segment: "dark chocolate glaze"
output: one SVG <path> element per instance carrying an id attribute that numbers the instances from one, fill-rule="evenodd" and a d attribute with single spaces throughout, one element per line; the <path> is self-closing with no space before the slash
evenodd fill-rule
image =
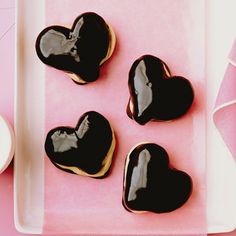
<path id="1" fill-rule="evenodd" d="M 158 213 L 164 213 L 173 211 L 182 206 L 189 198 L 192 192 L 192 182 L 191 178 L 187 173 L 178 170 L 170 166 L 167 152 L 161 147 L 153 143 L 149 143 L 145 144 L 141 144 L 134 149 L 126 159 L 127 169 L 125 171 L 123 195 L 123 206 L 129 211 L 148 211 Z"/>
<path id="2" fill-rule="evenodd" d="M 57 69 L 76 74 L 86 82 L 91 82 L 97 80 L 99 73 L 100 62 L 106 57 L 109 49 L 110 41 L 110 37 L 109 28 L 104 19 L 95 13 L 89 12 L 83 14 L 76 18 L 71 29 L 60 26 L 51 26 L 44 29 L 39 35 L 36 41 L 36 51 L 38 56 L 42 62 Z"/>
<path id="3" fill-rule="evenodd" d="M 144 55 L 135 61 L 130 69 L 128 85 L 129 85 L 130 97 L 127 109 L 128 116 L 137 122 L 142 125 L 146 124 L 149 120 L 165 121 L 175 119 L 185 114 L 191 106 L 194 98 L 193 90 L 190 82 L 186 79 L 180 76 L 170 76 L 170 72 L 166 64 L 158 58 L 150 55 Z M 133 105 L 133 110 L 130 109 L 130 101 Z"/>
<path id="4" fill-rule="evenodd" d="M 45 150 L 47 155 L 54 165 L 61 169 L 57 164 L 70 167 L 76 167 L 82 170 L 91 175 L 98 173 L 102 168 L 105 163 L 103 162 L 112 144 L 112 130 L 109 123 L 105 117 L 98 113 L 93 111 L 91 111 L 86 113 L 80 118 L 76 127 L 75 128 L 69 127 L 59 127 L 55 128 L 48 132 L 45 143 Z M 69 173 L 71 171 L 65 170 Z"/>

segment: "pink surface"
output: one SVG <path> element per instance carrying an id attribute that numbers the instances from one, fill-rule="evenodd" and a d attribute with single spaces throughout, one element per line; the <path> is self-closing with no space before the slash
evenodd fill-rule
<path id="1" fill-rule="evenodd" d="M 10 123 L 13 124 L 13 110 L 14 76 L 14 7 L 15 3 L 14 0 L 1 0 L 0 3 L 0 61 L 1 68 L 0 85 L 0 114 L 7 118 Z M 22 235 L 15 230 L 13 219 L 13 172 L 12 165 L 4 172 L 0 176 L 0 235 L 9 236 L 15 236 Z"/>
<path id="2" fill-rule="evenodd" d="M 13 123 L 13 111 L 12 107 L 13 103 L 13 94 L 14 90 L 13 86 L 14 68 L 14 0 L 1 0 L 0 3 L 0 59 L 1 71 L 0 82 L 1 80 L 0 87 L 0 110 L 2 115 L 9 120 L 12 125 Z"/>
<path id="3" fill-rule="evenodd" d="M 99 80 L 86 86 L 79 86 L 73 83 L 63 72 L 48 68 L 46 72 L 46 129 L 45 134 L 52 128 L 62 125 L 76 125 L 78 118 L 86 111 L 95 110 L 106 116 L 113 126 L 118 141 L 112 170 L 110 176 L 102 180 L 98 180 L 69 174 L 57 169 L 45 157 L 45 211 L 44 232 L 61 232 L 101 234 L 155 234 L 194 234 L 206 233 L 205 176 L 205 109 L 203 104 L 205 95 L 204 60 L 205 56 L 204 39 L 204 1 L 197 1 L 182 0 L 177 2 L 173 0 L 163 0 L 157 1 L 151 0 L 146 5 L 140 0 L 121 1 L 117 0 L 98 0 L 93 2 L 82 0 L 61 1 L 46 1 L 46 13 L 47 25 L 55 24 L 70 25 L 79 14 L 88 11 L 95 11 L 106 19 L 112 25 L 117 36 L 117 45 L 116 50 L 111 60 L 103 66 Z M 190 200 L 181 208 L 170 214 L 157 215 L 150 213 L 138 215 L 128 213 L 121 205 L 123 170 L 125 156 L 134 145 L 143 141 L 151 141 L 159 144 L 166 148 L 169 153 L 173 165 L 189 173 L 193 179 L 194 189 Z M 125 111 L 129 96 L 127 82 L 128 72 L 133 61 L 140 56 L 147 53 L 159 56 L 168 64 L 173 74 L 185 76 L 191 80 L 196 96 L 192 109 L 182 118 L 172 122 L 152 123 L 142 127 L 128 118 Z"/>
<path id="4" fill-rule="evenodd" d="M 235 142 L 236 136 L 236 121 L 235 123 L 236 117 L 236 39 L 235 42 L 230 53 L 229 58 L 230 62 L 228 66 L 222 82 L 216 102 L 215 109 L 214 117 L 214 121 L 222 136 L 225 142 L 229 148 L 234 157 L 236 158 L 236 146 Z"/>

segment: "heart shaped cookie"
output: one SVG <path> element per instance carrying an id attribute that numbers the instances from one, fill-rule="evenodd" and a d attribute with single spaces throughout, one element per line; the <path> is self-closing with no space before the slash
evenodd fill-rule
<path id="1" fill-rule="evenodd" d="M 56 25 L 45 28 L 38 36 L 36 42 L 36 51 L 38 56 L 42 62 L 57 69 L 62 70 L 68 73 L 72 80 L 79 84 L 85 84 L 97 80 L 99 74 L 100 66 L 112 55 L 115 45 L 115 35 L 111 27 L 106 23 L 102 17 L 95 13 L 90 12 L 79 15 L 75 20 L 71 29 Z"/>
<path id="2" fill-rule="evenodd" d="M 48 132 L 45 143 L 45 150 L 47 155 L 53 164 L 60 169 L 77 174 L 97 178 L 104 177 L 107 173 L 111 165 L 113 153 L 115 148 L 115 138 L 113 130 L 105 117 L 94 111 L 90 111 L 81 116 L 76 127 L 75 128 L 69 127 L 58 127 L 53 129 Z"/>
<path id="3" fill-rule="evenodd" d="M 194 98 L 194 93 L 190 82 L 186 79 L 180 76 L 171 76 L 168 67 L 163 61 L 156 57 L 149 55 L 144 55 L 135 61 L 130 69 L 128 85 L 129 85 L 130 97 L 127 109 L 127 113 L 130 118 L 135 120 L 138 123 L 142 125 L 146 124 L 149 120 L 165 121 L 174 119 L 180 117 L 186 113 L 191 106 Z"/>
<path id="4" fill-rule="evenodd" d="M 173 211 L 182 206 L 189 198 L 192 192 L 192 181 L 190 176 L 186 173 L 170 166 L 167 152 L 161 147 L 153 143 L 145 143 L 137 146 L 129 153 L 126 159 L 124 174 L 123 197 L 123 206 L 129 211 L 137 213 L 148 211 L 156 213 L 164 213 Z"/>

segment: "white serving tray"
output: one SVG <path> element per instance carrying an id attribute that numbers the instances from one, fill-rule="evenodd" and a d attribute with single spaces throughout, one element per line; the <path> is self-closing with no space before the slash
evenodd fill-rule
<path id="1" fill-rule="evenodd" d="M 44 157 L 44 151 L 42 142 L 44 135 L 44 79 L 45 67 L 39 60 L 35 63 L 32 59 L 35 53 L 34 48 L 27 47 L 27 45 L 32 45 L 38 33 L 44 26 L 44 1 L 18 0 L 16 8 L 16 71 L 15 116 L 16 148 L 14 178 L 14 206 L 15 223 L 17 230 L 23 233 L 28 233 L 41 234 L 43 229 L 44 205 L 43 199 L 44 197 Z M 233 11 L 236 7 L 236 2 L 232 0 L 225 1 L 221 0 L 206 0 L 207 8 L 207 33 L 206 37 L 207 59 L 206 71 L 207 77 L 207 96 L 208 112 L 206 125 L 207 137 L 207 217 L 208 233 L 228 232 L 236 229 L 236 164 L 228 150 L 224 144 L 212 121 L 212 112 L 217 92 L 224 73 L 227 61 L 226 59 L 235 34 L 232 29 L 236 27 L 232 24 L 236 21 L 236 16 Z M 32 28 L 32 20 L 35 24 Z"/>

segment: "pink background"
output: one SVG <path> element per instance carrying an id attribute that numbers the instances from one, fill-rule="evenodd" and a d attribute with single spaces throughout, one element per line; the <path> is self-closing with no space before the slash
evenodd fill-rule
<path id="1" fill-rule="evenodd" d="M 0 113 L 4 116 L 13 124 L 13 91 L 14 51 L 14 27 L 10 28 L 14 23 L 14 10 L 11 8 L 15 5 L 13 0 L 1 0 L 0 5 L 0 23 L 1 21 L 0 30 L 0 63 L 1 67 L 0 86 Z M 13 217 L 13 174 L 12 167 L 9 167 L 0 177 L 0 235 L 12 236 L 17 235 L 23 235 L 17 232 L 14 228 Z M 229 234 L 220 234 L 223 235 L 236 235 L 236 232 Z M 3 37 L 1 37 L 7 30 L 9 32 Z"/>

